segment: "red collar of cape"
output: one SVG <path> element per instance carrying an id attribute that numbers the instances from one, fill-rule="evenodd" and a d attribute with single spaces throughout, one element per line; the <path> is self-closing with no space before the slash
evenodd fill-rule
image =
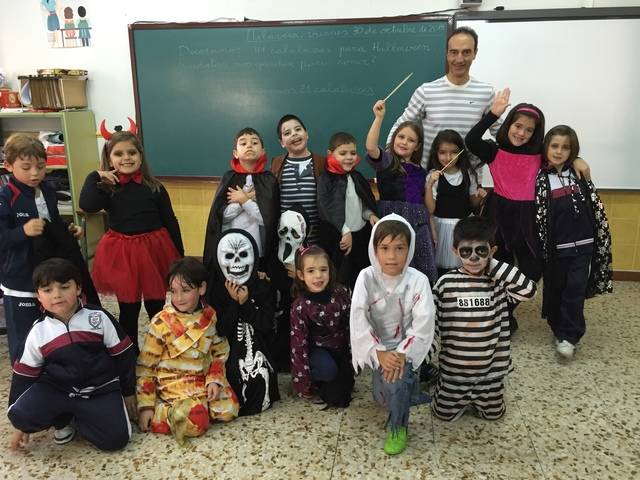
<path id="1" fill-rule="evenodd" d="M 327 158 L 327 170 L 331 173 L 342 175 L 349 173 L 355 170 L 355 169 L 360 162 L 360 156 L 356 156 L 356 160 L 353 167 L 349 172 L 345 171 L 338 160 L 330 153 Z"/>
<path id="2" fill-rule="evenodd" d="M 265 171 L 265 166 L 267 162 L 267 156 L 264 152 L 257 161 L 255 167 L 253 171 L 248 171 L 241 165 L 239 160 L 235 157 L 231 159 L 230 165 L 232 170 L 237 173 L 246 173 L 250 174 L 255 173 L 261 173 Z"/>

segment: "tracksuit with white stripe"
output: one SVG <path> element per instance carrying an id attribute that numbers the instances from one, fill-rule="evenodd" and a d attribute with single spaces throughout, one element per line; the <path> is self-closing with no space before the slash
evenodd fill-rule
<path id="1" fill-rule="evenodd" d="M 62 428 L 73 418 L 78 433 L 101 450 L 118 450 L 126 445 L 130 437 L 131 429 L 123 398 L 135 394 L 135 370 L 136 354 L 131 341 L 111 315 L 98 307 L 80 306 L 67 324 L 47 312 L 35 322 L 28 334 L 23 348 L 14 364 L 8 412 L 8 417 L 15 428 L 26 433 L 34 433 L 51 427 Z"/>

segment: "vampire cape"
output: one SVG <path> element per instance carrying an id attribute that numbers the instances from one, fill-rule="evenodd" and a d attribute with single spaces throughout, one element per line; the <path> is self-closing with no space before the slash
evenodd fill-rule
<path id="1" fill-rule="evenodd" d="M 227 199 L 228 188 L 244 187 L 247 175 L 251 175 L 256 195 L 255 200 L 258 205 L 264 223 L 265 241 L 263 252 L 264 265 L 260 265 L 261 268 L 269 267 L 276 250 L 277 230 L 280 209 L 279 186 L 276 178 L 271 172 L 263 170 L 267 158 L 264 154 L 258 161 L 254 172 L 246 172 L 235 158 L 231 160 L 232 170 L 227 171 L 220 181 L 210 212 L 205 237 L 203 263 L 208 270 L 212 271 L 216 256 L 216 247 L 222 228 L 224 210 L 228 204 Z"/>

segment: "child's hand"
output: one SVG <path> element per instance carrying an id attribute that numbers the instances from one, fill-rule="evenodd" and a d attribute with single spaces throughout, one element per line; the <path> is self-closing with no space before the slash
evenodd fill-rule
<path id="1" fill-rule="evenodd" d="M 232 299 L 236 300 L 241 305 L 245 303 L 248 298 L 248 288 L 243 285 L 238 285 L 231 281 L 227 280 L 225 282 L 225 286 L 228 292 Z"/>
<path id="2" fill-rule="evenodd" d="M 112 185 L 116 185 L 119 181 L 115 169 L 107 171 L 98 171 L 98 173 L 102 181 L 104 182 Z"/>
<path id="3" fill-rule="evenodd" d="M 377 350 L 376 352 L 379 363 L 381 367 L 385 370 L 391 370 L 402 367 L 403 363 L 396 353 L 395 351 L 387 351 Z"/>
<path id="4" fill-rule="evenodd" d="M 591 180 L 591 175 L 590 168 L 588 164 L 585 160 L 578 156 L 573 163 L 573 167 L 579 179 L 583 179 L 589 181 Z"/>
<path id="5" fill-rule="evenodd" d="M 217 400 L 220 392 L 220 386 L 214 382 L 213 382 L 207 385 L 207 401 L 210 402 Z"/>
<path id="6" fill-rule="evenodd" d="M 491 108 L 491 112 L 495 114 L 496 116 L 500 117 L 506 110 L 510 105 L 509 101 L 510 97 L 510 88 L 505 88 L 505 89 L 497 93 L 495 97 L 494 102 Z"/>
<path id="7" fill-rule="evenodd" d="M 379 100 L 374 104 L 373 108 L 373 112 L 376 118 L 384 118 L 386 111 L 386 106 L 384 100 Z"/>
<path id="8" fill-rule="evenodd" d="M 480 187 L 478 187 L 476 193 L 475 191 L 475 196 L 482 200 L 483 199 L 488 195 L 488 192 L 484 189 Z"/>
<path id="9" fill-rule="evenodd" d="M 271 280 L 269 276 L 268 276 L 266 272 L 258 271 L 257 274 L 259 279 L 264 280 L 270 281 Z"/>
<path id="10" fill-rule="evenodd" d="M 345 252 L 345 255 L 349 255 L 351 251 L 352 247 L 352 235 L 350 231 L 342 236 L 341 240 L 339 244 L 340 249 Z"/>
<path id="11" fill-rule="evenodd" d="M 74 224 L 75 223 L 70 223 L 68 227 L 68 230 L 72 235 L 75 239 L 77 239 L 81 238 L 83 231 L 82 227 L 79 226 Z"/>
<path id="12" fill-rule="evenodd" d="M 23 229 L 25 233 L 28 237 L 34 237 L 42 235 L 45 227 L 46 223 L 44 219 L 37 218 L 33 218 L 27 222 L 23 225 Z"/>
<path id="13" fill-rule="evenodd" d="M 369 222 L 372 227 L 379 221 L 379 217 L 374 214 L 371 214 L 369 217 Z"/>
<path id="14" fill-rule="evenodd" d="M 441 172 L 438 170 L 433 170 L 430 175 L 430 177 L 428 183 L 428 187 L 432 187 L 439 179 L 441 175 Z"/>
<path id="15" fill-rule="evenodd" d="M 295 266 L 291 264 L 286 264 L 285 266 L 286 268 L 288 277 L 294 279 L 295 277 Z"/>
<path id="16" fill-rule="evenodd" d="M 238 186 L 234 188 L 232 187 L 228 187 L 227 198 L 228 203 L 238 203 L 241 205 L 248 201 L 250 199 L 241 187 Z"/>
<path id="17" fill-rule="evenodd" d="M 30 434 L 17 430 L 15 430 L 11 438 L 10 445 L 11 450 L 22 450 L 26 449 L 29 443 L 30 439 Z"/>
<path id="18" fill-rule="evenodd" d="M 143 432 L 147 432 L 150 430 L 151 422 L 153 418 L 154 410 L 150 408 L 139 411 L 138 417 L 138 425 L 139 429 Z"/>
<path id="19" fill-rule="evenodd" d="M 128 413 L 130 418 L 136 419 L 138 415 L 137 408 L 137 402 L 135 394 L 125 397 L 124 398 L 124 402 Z"/>

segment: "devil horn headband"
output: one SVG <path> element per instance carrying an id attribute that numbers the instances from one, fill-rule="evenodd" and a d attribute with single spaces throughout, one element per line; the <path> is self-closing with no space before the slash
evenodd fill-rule
<path id="1" fill-rule="evenodd" d="M 106 127 L 106 120 L 103 119 L 100 125 L 100 133 L 103 138 L 108 141 L 114 133 L 110 131 Z M 129 121 L 129 127 L 128 131 L 132 134 L 137 134 L 137 127 L 133 119 L 129 117 L 127 117 Z M 117 129 L 116 127 L 116 131 L 120 131 Z"/>

